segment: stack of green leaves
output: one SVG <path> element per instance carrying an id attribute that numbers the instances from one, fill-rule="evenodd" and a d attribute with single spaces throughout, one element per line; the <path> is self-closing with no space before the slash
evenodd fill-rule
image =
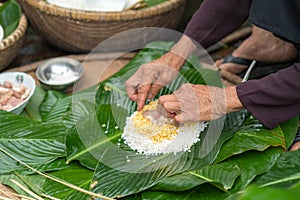
<path id="1" fill-rule="evenodd" d="M 298 118 L 294 118 L 281 124 L 271 131 L 266 128 L 245 110 L 229 114 L 225 117 L 210 122 L 210 126 L 218 127 L 219 123 L 224 123 L 221 134 L 207 130 L 200 134 L 201 140 L 193 146 L 189 152 L 144 157 L 132 151 L 121 139 L 122 130 L 125 125 L 125 120 L 136 108 L 136 104 L 127 98 L 124 82 L 137 70 L 139 66 L 163 55 L 173 45 L 171 43 L 157 42 L 148 45 L 135 56 L 132 61 L 113 76 L 96 86 L 75 94 L 68 96 L 56 91 L 46 92 L 39 87 L 21 117 L 1 110 L 0 115 L 0 183 L 8 185 L 15 189 L 19 194 L 31 196 L 16 184 L 16 181 L 32 192 L 39 196 L 63 199 L 76 199 L 80 200 L 89 199 L 91 194 L 86 191 L 103 195 L 111 198 L 136 199 L 235 199 L 243 198 L 248 199 L 262 196 L 263 198 L 276 197 L 292 198 L 299 193 L 300 165 L 300 151 L 286 152 L 293 140 L 298 126 Z M 209 84 L 213 85 L 222 87 L 218 72 L 200 67 L 199 60 L 192 56 L 184 65 L 178 77 L 167 88 L 163 88 L 159 95 L 167 94 L 176 89 L 186 81 L 197 84 L 208 84 L 204 80 L 209 80 Z M 85 190 L 81 191 L 54 181 L 31 169 L 27 166 Z"/>
<path id="2" fill-rule="evenodd" d="M 4 4 L 0 6 L 0 24 L 2 27 L 4 31 L 4 38 L 10 35 L 17 27 L 22 14 L 21 9 L 18 3 L 14 0 L 11 0 L 4 3 Z"/>

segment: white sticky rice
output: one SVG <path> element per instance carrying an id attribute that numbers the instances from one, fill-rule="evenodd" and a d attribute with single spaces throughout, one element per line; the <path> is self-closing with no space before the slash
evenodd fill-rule
<path id="1" fill-rule="evenodd" d="M 201 132 L 205 129 L 206 125 L 204 122 L 188 122 L 178 127 L 174 125 L 169 123 L 171 120 L 164 117 L 163 116 L 159 117 L 159 122 L 147 117 L 143 117 L 142 113 L 145 109 L 140 112 L 134 112 L 131 116 L 126 118 L 126 125 L 123 132 L 122 137 L 127 145 L 132 149 L 136 151 L 140 154 L 148 155 L 152 155 L 174 153 L 189 151 L 192 145 L 199 141 L 199 137 Z M 157 101 L 154 108 L 156 110 Z M 150 122 L 148 121 L 145 122 L 145 120 L 150 120 Z M 145 108 L 149 110 L 146 105 Z"/>

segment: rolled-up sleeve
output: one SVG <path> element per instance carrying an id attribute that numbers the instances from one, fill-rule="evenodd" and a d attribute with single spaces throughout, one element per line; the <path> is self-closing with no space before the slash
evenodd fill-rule
<path id="1" fill-rule="evenodd" d="M 290 67 L 270 75 L 258 80 L 251 80 L 247 82 L 241 84 L 237 86 L 237 93 L 240 100 L 244 107 L 248 110 L 259 120 L 268 128 L 275 128 L 278 124 L 291 118 L 300 115 L 300 63 L 296 63 Z"/>
<path id="2" fill-rule="evenodd" d="M 200 6 L 201 7 L 197 10 L 188 24 L 185 31 L 185 34 L 195 40 L 205 48 L 213 44 L 221 39 L 233 31 L 241 25 L 248 18 L 249 12 L 251 6 L 252 0 L 229 0 L 225 1 L 213 0 L 204 0 Z"/>

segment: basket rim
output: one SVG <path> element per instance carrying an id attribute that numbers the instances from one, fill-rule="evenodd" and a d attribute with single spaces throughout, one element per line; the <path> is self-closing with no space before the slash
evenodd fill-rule
<path id="1" fill-rule="evenodd" d="M 24 35 L 26 31 L 28 23 L 27 24 L 27 20 L 25 14 L 22 14 L 17 27 L 13 32 L 12 34 L 11 34 L 7 37 L 4 40 L 0 41 L 0 50 L 3 50 L 11 46 L 16 42 L 21 39 Z"/>
<path id="2" fill-rule="evenodd" d="M 54 5 L 48 3 L 44 0 L 20 0 L 26 3 L 33 7 L 37 8 L 39 11 L 44 13 L 48 15 L 63 17 L 75 20 L 104 20 L 108 21 L 121 20 L 130 20 L 134 19 L 147 18 L 158 15 L 170 11 L 175 7 L 177 7 L 186 2 L 188 0 L 168 0 L 164 2 L 154 6 L 140 10 L 127 10 L 120 12 L 109 12 L 89 11 L 79 10 L 75 9 L 65 8 Z"/>

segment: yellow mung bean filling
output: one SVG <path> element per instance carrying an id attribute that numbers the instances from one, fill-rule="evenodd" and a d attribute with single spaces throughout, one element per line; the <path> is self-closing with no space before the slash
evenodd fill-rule
<path id="1" fill-rule="evenodd" d="M 145 135 L 150 138 L 153 142 L 154 143 L 158 143 L 163 141 L 164 140 L 172 140 L 178 133 L 178 127 L 172 124 L 164 123 L 163 124 L 154 122 L 149 118 L 145 117 L 143 113 L 144 111 L 155 110 L 157 106 L 157 101 L 153 101 L 146 105 L 145 105 L 144 109 L 136 114 L 132 119 L 136 130 L 138 132 Z"/>

